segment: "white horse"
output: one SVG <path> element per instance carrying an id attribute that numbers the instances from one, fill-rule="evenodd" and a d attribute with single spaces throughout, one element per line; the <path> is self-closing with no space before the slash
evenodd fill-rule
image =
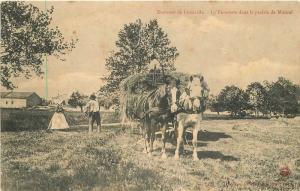
<path id="1" fill-rule="evenodd" d="M 193 130 L 193 141 L 192 139 L 193 147 L 193 158 L 195 161 L 199 160 L 197 153 L 197 147 L 198 133 L 201 127 L 201 123 L 203 114 L 203 108 L 199 108 L 201 107 L 201 102 L 200 97 L 195 97 L 191 99 L 188 92 L 183 94 L 183 96 L 179 102 L 179 108 L 175 105 L 177 100 L 174 100 L 176 91 L 172 91 L 172 104 L 171 111 L 177 113 L 176 120 L 177 118 L 177 128 L 175 128 L 175 132 L 177 129 L 177 145 L 174 158 L 179 160 L 179 151 L 180 147 L 183 143 L 183 136 L 187 129 L 188 128 L 192 128 Z"/>

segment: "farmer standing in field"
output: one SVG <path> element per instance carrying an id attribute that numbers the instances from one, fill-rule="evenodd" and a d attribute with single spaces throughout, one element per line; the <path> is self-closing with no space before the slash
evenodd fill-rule
<path id="1" fill-rule="evenodd" d="M 96 120 L 97 127 L 97 131 L 99 134 L 100 130 L 101 123 L 100 112 L 100 107 L 98 101 L 96 101 L 96 97 L 93 93 L 90 97 L 90 100 L 85 107 L 85 112 L 88 116 L 89 120 L 89 132 L 90 134 L 93 130 L 93 125 Z"/>

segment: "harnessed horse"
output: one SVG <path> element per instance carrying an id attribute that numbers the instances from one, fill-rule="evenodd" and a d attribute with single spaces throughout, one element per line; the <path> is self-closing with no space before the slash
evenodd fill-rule
<path id="1" fill-rule="evenodd" d="M 181 103 L 176 100 L 172 100 L 172 112 L 176 114 L 176 119 L 177 127 L 175 127 L 175 131 L 177 131 L 177 144 L 174 157 L 175 159 L 179 159 L 179 151 L 181 144 L 183 147 L 183 136 L 187 129 L 187 128 L 191 127 L 193 130 L 193 141 L 192 139 L 193 147 L 193 158 L 195 161 L 199 160 L 199 159 L 197 155 L 197 147 L 198 133 L 201 127 L 201 123 L 204 109 L 204 106 L 200 104 L 203 103 L 203 98 L 198 97 L 196 98 L 187 98 L 181 102 Z M 175 99 L 175 91 L 173 91 L 172 94 L 171 98 Z"/>
<path id="2" fill-rule="evenodd" d="M 138 119 L 141 125 L 143 133 L 143 137 L 145 142 L 144 148 L 144 152 L 151 154 L 153 150 L 153 143 L 155 139 L 155 132 L 159 130 L 160 126 L 162 129 L 162 140 L 163 144 L 162 151 L 162 158 L 166 158 L 165 150 L 166 134 L 166 130 L 168 122 L 169 121 L 171 112 L 170 111 L 171 96 L 169 87 L 166 83 L 162 85 L 159 85 L 157 89 L 148 93 L 136 95 L 131 95 L 127 96 L 125 103 L 125 112 L 126 116 L 130 119 Z"/>

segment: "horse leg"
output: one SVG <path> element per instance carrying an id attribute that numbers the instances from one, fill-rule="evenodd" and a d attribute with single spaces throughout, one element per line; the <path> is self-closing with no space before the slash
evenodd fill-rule
<path id="1" fill-rule="evenodd" d="M 144 126 L 142 130 L 142 134 L 144 141 L 144 148 L 143 153 L 145 153 L 146 155 L 147 151 L 147 132 L 145 127 Z"/>
<path id="2" fill-rule="evenodd" d="M 162 127 L 162 152 L 161 150 L 162 154 L 162 159 L 166 159 L 167 157 L 165 149 L 166 137 L 166 129 L 167 123 L 164 123 Z"/>
<path id="3" fill-rule="evenodd" d="M 178 122 L 175 122 L 174 127 L 174 139 L 177 140 L 178 136 Z"/>
<path id="4" fill-rule="evenodd" d="M 184 126 L 183 126 L 182 122 L 179 122 L 177 130 L 178 130 L 177 143 L 177 145 L 174 158 L 177 159 L 179 159 L 179 150 L 183 140 L 182 139 L 184 130 Z"/>
<path id="5" fill-rule="evenodd" d="M 150 157 L 152 155 L 151 151 L 152 153 L 151 144 L 151 128 L 150 124 L 147 128 L 146 137 L 146 142 L 147 152 Z"/>
<path id="6" fill-rule="evenodd" d="M 145 121 L 143 123 L 143 129 L 142 127 L 144 142 L 144 151 L 142 152 L 147 153 L 148 153 L 149 149 L 149 131 L 150 127 L 147 119 L 145 119 Z"/>
<path id="7" fill-rule="evenodd" d="M 150 152 L 154 151 L 153 150 L 153 146 L 155 139 L 155 129 L 156 131 L 155 120 L 153 119 L 151 120 L 150 131 Z"/>
<path id="8" fill-rule="evenodd" d="M 192 139 L 193 147 L 193 159 L 194 161 L 198 161 L 199 159 L 197 153 L 197 148 L 198 134 L 200 127 L 200 122 L 198 121 L 194 127 L 193 132 L 193 141 Z"/>

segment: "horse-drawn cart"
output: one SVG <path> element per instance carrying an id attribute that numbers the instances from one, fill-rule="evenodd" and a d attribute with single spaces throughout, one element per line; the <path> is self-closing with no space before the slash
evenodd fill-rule
<path id="1" fill-rule="evenodd" d="M 190 121 L 197 126 L 199 126 L 199 121 L 202 120 L 202 115 L 193 113 L 179 113 L 173 112 L 171 106 L 175 103 L 173 98 L 178 96 L 171 90 L 175 88 L 177 92 L 181 91 L 182 93 L 186 88 L 190 79 L 190 75 L 182 73 L 165 73 L 155 69 L 148 73 L 136 74 L 129 77 L 122 81 L 120 85 L 121 95 L 120 94 L 121 111 L 123 115 L 123 124 L 127 121 L 135 121 L 139 122 L 145 139 L 145 148 L 146 152 L 151 153 L 155 137 L 161 134 L 163 142 L 163 150 L 162 148 L 163 157 L 166 157 L 165 148 L 166 135 L 169 134 L 174 140 L 176 136 L 179 139 L 179 144 L 181 144 L 181 137 L 187 137 L 183 135 L 191 134 L 191 130 L 185 131 L 187 128 L 182 128 L 181 123 L 178 121 L 180 131 L 178 130 L 177 121 L 173 120 L 176 118 L 184 119 L 183 123 Z M 197 132 L 195 135 L 195 128 L 193 128 L 192 135 L 197 136 Z M 179 157 L 177 148 L 177 155 L 175 156 Z M 178 137 L 176 131 L 180 134 Z"/>

